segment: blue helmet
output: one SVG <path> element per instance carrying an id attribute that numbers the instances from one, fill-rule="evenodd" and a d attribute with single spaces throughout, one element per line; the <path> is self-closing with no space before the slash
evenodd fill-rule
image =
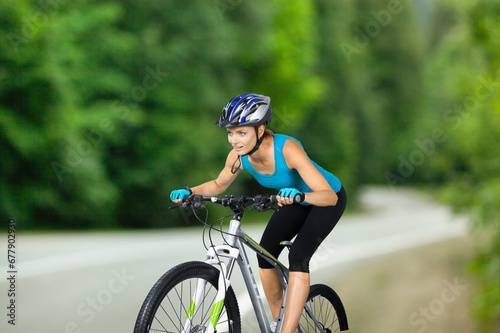
<path id="1" fill-rule="evenodd" d="M 272 120 L 272 109 L 270 103 L 270 97 L 262 95 L 250 93 L 251 94 L 242 94 L 230 100 L 223 109 L 220 117 L 216 124 L 220 127 L 249 126 L 258 126 L 264 124 L 264 125 Z"/>

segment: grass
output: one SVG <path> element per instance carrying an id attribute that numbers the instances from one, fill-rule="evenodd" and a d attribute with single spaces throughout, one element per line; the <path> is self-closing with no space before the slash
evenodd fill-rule
<path id="1" fill-rule="evenodd" d="M 342 280 L 334 285 L 343 301 L 348 315 L 351 333 L 365 332 L 404 333 L 445 333 L 452 332 L 457 333 L 476 332 L 471 315 L 470 306 L 473 289 L 472 279 L 467 272 L 467 265 L 474 255 L 479 240 L 472 236 L 462 237 L 377 258 L 361 265 Z"/>

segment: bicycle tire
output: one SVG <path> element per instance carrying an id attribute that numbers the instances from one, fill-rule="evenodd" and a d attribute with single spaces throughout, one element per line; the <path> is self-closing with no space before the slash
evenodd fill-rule
<path id="1" fill-rule="evenodd" d="M 303 333 L 310 333 L 314 332 L 329 333 L 348 330 L 348 324 L 346 312 L 340 298 L 332 288 L 326 285 L 320 284 L 315 284 L 310 287 L 310 290 L 308 295 L 307 304 L 313 315 L 323 328 L 322 330 L 318 329 L 310 315 L 309 315 L 304 308 L 297 331 Z"/>
<path id="2" fill-rule="evenodd" d="M 186 321 L 187 310 L 191 311 L 190 304 L 198 279 L 202 279 L 208 282 L 204 290 L 204 296 L 202 302 L 198 305 L 191 321 L 192 327 L 189 333 L 204 332 L 210 321 L 210 313 L 218 288 L 219 270 L 212 266 L 203 262 L 193 261 L 177 265 L 164 274 L 156 283 L 146 297 L 139 312 L 134 329 L 134 333 L 181 332 Z M 230 286 L 226 293 L 222 310 L 217 327 L 217 332 L 241 333 L 241 320 L 237 301 L 233 290 Z"/>

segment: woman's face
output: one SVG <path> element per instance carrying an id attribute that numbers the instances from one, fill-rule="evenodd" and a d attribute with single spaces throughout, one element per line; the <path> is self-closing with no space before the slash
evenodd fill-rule
<path id="1" fill-rule="evenodd" d="M 242 126 L 240 127 L 231 127 L 227 128 L 228 141 L 232 146 L 235 152 L 239 155 L 244 155 L 251 151 L 255 146 L 257 140 L 255 128 L 251 126 Z"/>

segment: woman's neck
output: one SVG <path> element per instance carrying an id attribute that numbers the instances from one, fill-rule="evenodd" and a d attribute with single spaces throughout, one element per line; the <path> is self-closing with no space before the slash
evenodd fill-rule
<path id="1" fill-rule="evenodd" d="M 264 139 L 260 146 L 258 150 L 248 157 L 251 161 L 252 162 L 256 164 L 265 165 L 268 161 L 273 159 L 273 153 L 274 139 L 273 135 L 266 132 L 264 135 L 265 135 Z"/>

